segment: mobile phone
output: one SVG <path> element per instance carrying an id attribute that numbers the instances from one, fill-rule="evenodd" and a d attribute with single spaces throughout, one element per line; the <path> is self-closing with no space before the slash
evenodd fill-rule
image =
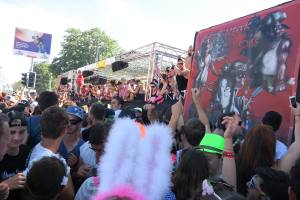
<path id="1" fill-rule="evenodd" d="M 290 101 L 290 103 L 295 109 L 297 106 L 296 97 L 295 96 L 291 96 L 289 97 Z"/>

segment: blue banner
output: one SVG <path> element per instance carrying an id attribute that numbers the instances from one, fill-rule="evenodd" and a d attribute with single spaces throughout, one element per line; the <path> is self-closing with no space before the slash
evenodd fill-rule
<path id="1" fill-rule="evenodd" d="M 52 35 L 50 34 L 33 31 L 21 28 L 16 28 L 15 32 L 14 45 L 14 54 L 26 56 L 36 58 L 45 59 L 49 59 L 50 56 L 51 46 Z"/>

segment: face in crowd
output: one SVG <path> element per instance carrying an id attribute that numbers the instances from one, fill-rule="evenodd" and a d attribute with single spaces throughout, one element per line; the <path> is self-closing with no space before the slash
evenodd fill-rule
<path id="1" fill-rule="evenodd" d="M 184 68 L 184 64 L 183 60 L 178 60 L 178 61 L 177 65 L 180 70 L 183 70 Z"/>
<path id="2" fill-rule="evenodd" d="M 27 126 L 13 126 L 9 128 L 10 135 L 10 139 L 8 144 L 8 148 L 18 148 L 20 145 L 25 143 L 28 135 L 27 130 Z"/>
<path id="3" fill-rule="evenodd" d="M 80 118 L 70 114 L 68 114 L 69 120 L 69 124 L 67 130 L 67 134 L 76 134 L 74 133 L 79 132 L 82 126 L 82 120 Z"/>
<path id="4" fill-rule="evenodd" d="M 121 106 L 118 100 L 116 99 L 112 99 L 111 102 L 111 107 L 113 110 L 117 110 L 121 109 Z"/>

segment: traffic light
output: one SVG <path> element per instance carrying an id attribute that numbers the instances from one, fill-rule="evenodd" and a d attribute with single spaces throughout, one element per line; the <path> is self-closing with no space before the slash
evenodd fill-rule
<path id="1" fill-rule="evenodd" d="M 22 73 L 21 83 L 25 86 L 27 86 L 27 73 Z"/>
<path id="2" fill-rule="evenodd" d="M 27 87 L 30 88 L 35 88 L 36 74 L 36 72 L 29 72 L 28 78 L 28 82 Z"/>
<path id="3" fill-rule="evenodd" d="M 36 74 L 36 77 L 35 86 L 40 86 L 41 84 L 41 75 L 40 74 Z"/>

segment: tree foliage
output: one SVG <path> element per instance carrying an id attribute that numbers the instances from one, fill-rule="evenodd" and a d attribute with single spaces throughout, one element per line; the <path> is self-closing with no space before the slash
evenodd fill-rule
<path id="1" fill-rule="evenodd" d="M 120 52 L 120 48 L 116 40 L 115 40 L 110 37 L 104 32 L 97 28 L 93 28 L 87 31 L 83 31 L 74 28 L 66 29 L 66 34 L 62 43 L 62 49 L 57 57 L 54 58 L 52 63 L 50 67 L 53 74 L 58 75 L 64 72 L 82 67 L 95 62 L 96 54 L 98 48 L 101 47 L 101 54 L 103 58 L 109 57 L 114 55 Z"/>
<path id="2" fill-rule="evenodd" d="M 24 86 L 22 85 L 21 81 L 17 81 L 13 83 L 12 82 L 12 87 L 14 91 L 18 91 L 22 90 Z"/>
<path id="3" fill-rule="evenodd" d="M 35 71 L 37 75 L 36 84 L 36 89 L 37 93 L 40 93 L 44 91 L 49 90 L 49 83 L 51 82 L 50 90 L 51 89 L 52 91 L 55 87 L 56 81 L 56 76 L 52 76 L 50 69 L 50 64 L 46 62 L 41 62 L 39 63 L 34 63 L 34 71 Z"/>

